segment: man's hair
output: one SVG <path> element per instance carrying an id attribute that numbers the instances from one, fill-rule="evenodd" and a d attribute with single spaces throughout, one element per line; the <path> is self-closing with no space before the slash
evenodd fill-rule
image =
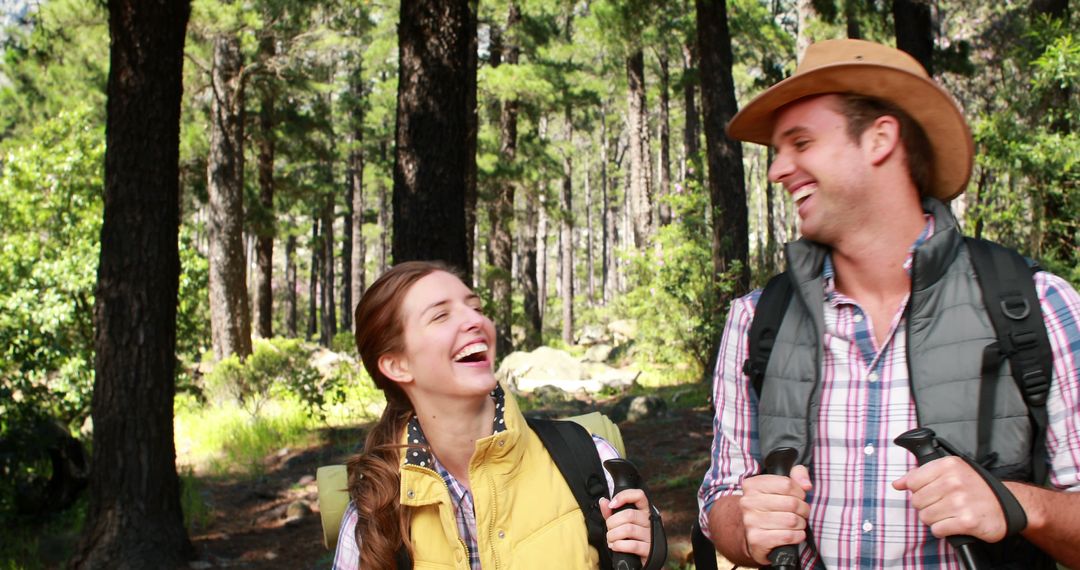
<path id="1" fill-rule="evenodd" d="M 894 104 L 876 98 L 851 94 L 841 94 L 838 111 L 847 119 L 847 133 L 854 142 L 858 143 L 861 136 L 877 118 L 887 115 L 895 117 L 899 123 L 901 140 L 907 156 L 908 170 L 911 178 L 921 195 L 931 195 L 934 167 L 934 157 L 930 143 L 922 127 L 907 113 Z"/>

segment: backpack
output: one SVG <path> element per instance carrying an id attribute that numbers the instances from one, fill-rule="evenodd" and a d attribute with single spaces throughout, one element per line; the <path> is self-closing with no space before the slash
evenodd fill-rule
<path id="1" fill-rule="evenodd" d="M 1032 275 L 1041 269 L 1015 251 L 985 240 L 964 237 L 965 244 L 968 249 L 988 313 L 999 341 L 985 348 L 982 366 L 984 380 L 993 375 L 1002 358 L 1008 358 L 1013 378 L 1025 399 L 1034 428 L 1034 439 L 1031 457 L 1033 482 L 1041 486 L 1048 477 L 1045 437 L 1048 420 L 1046 405 L 1052 374 L 1052 353 Z M 771 352 L 786 310 L 793 295 L 793 283 L 786 272 L 773 276 L 762 291 L 748 334 L 749 353 L 742 370 L 750 378 L 754 392 L 760 397 Z M 988 445 L 991 414 L 980 402 L 978 433 L 980 450 Z"/>
<path id="2" fill-rule="evenodd" d="M 601 570 L 613 568 L 612 555 L 606 538 L 607 526 L 599 507 L 599 499 L 608 495 L 608 488 L 602 465 L 591 434 L 581 425 L 574 421 L 549 420 L 533 418 L 526 418 L 527 424 L 538 436 L 566 481 L 584 515 L 589 543 L 599 553 Z M 666 537 L 658 513 L 654 507 L 651 519 L 652 529 L 652 547 L 645 570 L 658 570 L 665 563 L 667 551 Z M 407 550 L 403 547 L 397 552 L 397 566 L 399 570 L 412 569 L 412 561 Z"/>

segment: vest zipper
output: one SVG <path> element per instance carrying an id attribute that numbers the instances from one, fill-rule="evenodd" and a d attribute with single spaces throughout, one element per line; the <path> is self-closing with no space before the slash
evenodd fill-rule
<path id="1" fill-rule="evenodd" d="M 452 501 L 454 500 L 451 492 L 449 486 L 440 474 L 434 470 L 426 467 L 414 466 L 422 470 L 427 471 L 433 475 L 443 483 L 448 498 Z M 469 547 L 459 534 L 456 537 L 458 542 L 465 554 L 465 567 L 471 569 L 471 553 Z M 457 521 L 454 519 L 454 526 L 457 527 Z M 451 505 L 451 509 L 453 510 L 453 505 Z"/>

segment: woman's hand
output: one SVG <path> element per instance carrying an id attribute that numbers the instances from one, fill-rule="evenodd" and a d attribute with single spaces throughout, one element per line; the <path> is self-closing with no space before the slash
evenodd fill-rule
<path id="1" fill-rule="evenodd" d="M 612 551 L 639 555 L 644 565 L 650 553 L 652 532 L 650 514 L 650 506 L 647 498 L 641 489 L 627 489 L 618 493 L 610 501 L 602 497 L 599 502 L 601 512 L 607 523 L 607 541 Z M 634 507 L 616 513 L 615 510 L 625 505 Z"/>

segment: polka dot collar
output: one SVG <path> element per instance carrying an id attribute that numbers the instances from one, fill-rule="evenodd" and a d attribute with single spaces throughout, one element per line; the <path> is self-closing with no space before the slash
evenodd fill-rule
<path id="1" fill-rule="evenodd" d="M 407 426 L 409 448 L 406 457 L 406 464 L 422 467 L 433 468 L 434 464 L 428 442 L 421 428 L 418 418 L 414 413 Z M 495 404 L 495 414 L 493 424 L 493 434 L 499 433 L 506 430 L 505 419 L 505 394 L 501 385 L 497 385 L 490 395 Z"/>

